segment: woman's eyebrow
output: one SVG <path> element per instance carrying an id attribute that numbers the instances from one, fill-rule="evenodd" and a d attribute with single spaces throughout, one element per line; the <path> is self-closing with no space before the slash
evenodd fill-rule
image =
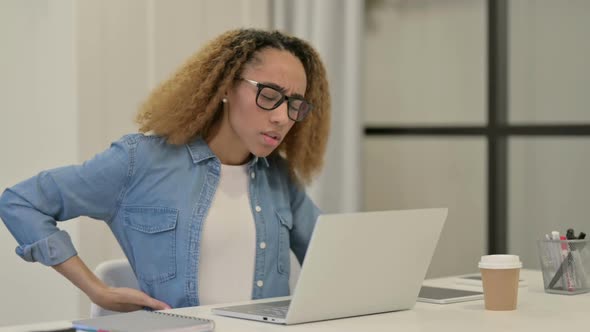
<path id="1" fill-rule="evenodd" d="M 271 82 L 260 82 L 265 85 L 273 88 L 279 91 L 284 94 L 286 94 L 286 88 L 283 87 L 275 83 Z M 294 97 L 303 99 L 304 98 L 301 94 L 297 93 L 294 93 L 289 96 L 290 97 Z"/>
<path id="2" fill-rule="evenodd" d="M 303 99 L 305 98 L 300 94 L 298 93 L 292 93 L 294 94 L 290 94 L 292 95 L 288 97 L 293 97 Z"/>
<path id="3" fill-rule="evenodd" d="M 273 88 L 279 91 L 284 94 L 286 93 L 286 88 L 283 87 L 275 83 L 271 82 L 260 82 L 265 85 Z"/>

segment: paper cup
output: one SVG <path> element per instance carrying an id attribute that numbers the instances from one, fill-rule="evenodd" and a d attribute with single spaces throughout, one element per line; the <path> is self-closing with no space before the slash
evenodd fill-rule
<path id="1" fill-rule="evenodd" d="M 518 256 L 514 255 L 490 255 L 486 256 L 482 256 L 478 265 L 481 271 L 484 294 L 485 309 L 490 310 L 495 310 L 499 311 L 506 310 L 515 310 L 517 306 L 519 275 L 522 264 Z"/>

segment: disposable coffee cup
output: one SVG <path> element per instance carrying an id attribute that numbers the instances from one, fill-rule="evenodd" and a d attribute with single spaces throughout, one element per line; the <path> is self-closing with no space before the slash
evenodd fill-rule
<path id="1" fill-rule="evenodd" d="M 481 271 L 485 306 L 486 310 L 504 311 L 516 309 L 517 305 L 519 278 L 520 271 L 522 264 L 518 256 L 514 255 L 488 255 L 482 256 L 478 265 Z"/>

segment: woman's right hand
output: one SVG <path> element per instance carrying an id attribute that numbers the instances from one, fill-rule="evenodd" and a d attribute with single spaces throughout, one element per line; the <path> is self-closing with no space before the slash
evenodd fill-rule
<path id="1" fill-rule="evenodd" d="M 169 305 L 161 301 L 155 299 L 143 292 L 139 290 L 131 288 L 118 288 L 106 286 L 94 291 L 91 297 L 90 296 L 91 301 L 103 308 L 108 310 L 122 312 L 126 312 L 139 310 L 148 307 L 154 310 L 172 309 Z"/>
<path id="2" fill-rule="evenodd" d="M 86 294 L 92 302 L 107 310 L 122 312 L 126 312 L 138 310 L 147 307 L 151 308 L 155 310 L 172 309 L 169 305 L 153 298 L 140 290 L 129 288 L 121 288 L 109 287 L 92 272 L 78 256 L 74 256 L 59 264 L 52 267 L 63 275 Z"/>

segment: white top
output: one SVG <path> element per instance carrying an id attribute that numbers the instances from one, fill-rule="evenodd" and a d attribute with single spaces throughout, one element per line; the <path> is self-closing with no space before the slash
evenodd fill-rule
<path id="1" fill-rule="evenodd" d="M 246 165 L 236 166 L 222 165 L 219 185 L 215 194 L 208 214 L 204 221 L 201 237 L 200 260 L 198 272 L 198 293 L 200 305 L 204 305 L 247 300 L 251 300 L 253 285 L 256 243 L 255 224 L 250 205 L 248 193 L 248 177 Z"/>

